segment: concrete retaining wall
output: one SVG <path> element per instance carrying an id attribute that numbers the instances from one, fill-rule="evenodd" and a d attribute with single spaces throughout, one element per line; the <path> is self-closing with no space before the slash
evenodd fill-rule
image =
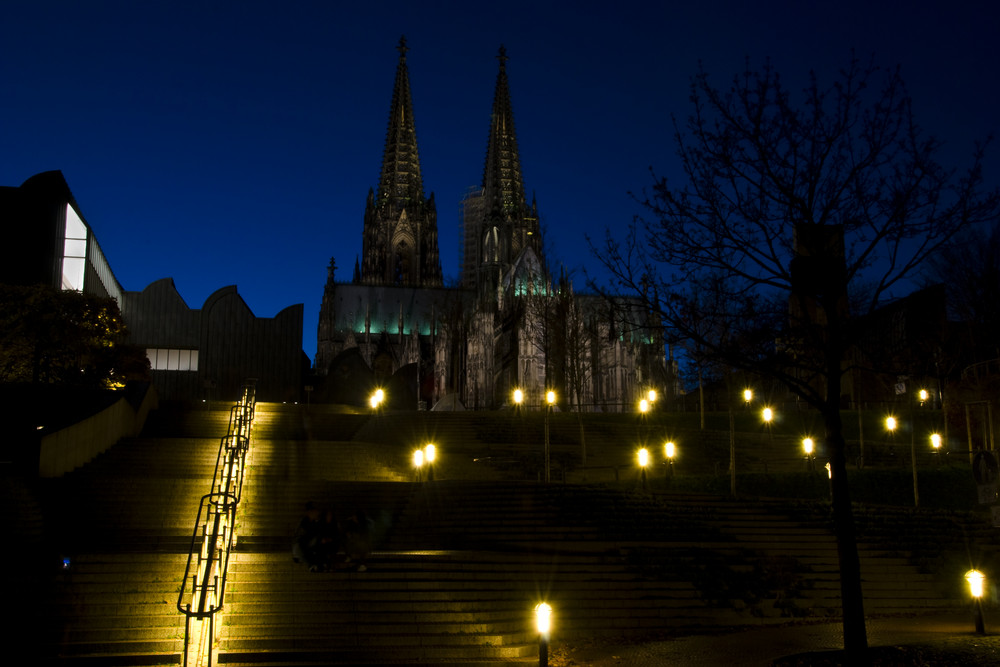
<path id="1" fill-rule="evenodd" d="M 59 477 L 83 465 L 108 449 L 122 438 L 137 436 L 141 431 L 150 410 L 157 407 L 158 397 L 155 387 L 149 386 L 137 410 L 123 397 L 106 409 L 82 421 L 45 436 L 41 440 L 39 460 L 39 476 L 44 478 Z"/>

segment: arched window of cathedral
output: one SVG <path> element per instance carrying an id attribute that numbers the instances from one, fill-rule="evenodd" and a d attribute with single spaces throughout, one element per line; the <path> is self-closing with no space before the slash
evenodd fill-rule
<path id="1" fill-rule="evenodd" d="M 412 281 L 411 250 L 406 242 L 404 240 L 395 246 L 393 255 L 394 259 L 394 264 L 393 283 L 400 285 L 406 284 Z"/>
<path id="2" fill-rule="evenodd" d="M 484 244 L 484 251 L 483 255 L 486 262 L 494 263 L 499 261 L 499 232 L 498 228 L 494 226 L 488 230 Z"/>

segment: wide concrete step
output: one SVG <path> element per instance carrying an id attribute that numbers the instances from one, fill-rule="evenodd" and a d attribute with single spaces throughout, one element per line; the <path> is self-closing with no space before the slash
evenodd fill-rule
<path id="1" fill-rule="evenodd" d="M 175 639 L 144 639 L 120 641 L 64 642 L 60 644 L 59 656 L 75 657 L 90 656 L 96 657 L 98 665 L 105 658 L 116 655 L 129 656 L 163 656 L 167 662 L 175 662 L 173 656 L 179 654 L 183 649 L 183 637 Z M 157 664 L 154 662 L 140 662 L 137 658 L 135 664 Z"/>
<path id="2" fill-rule="evenodd" d="M 296 648 L 284 650 L 261 650 L 246 652 L 230 650 L 219 654 L 219 664 L 235 667 L 287 667 L 291 665 L 313 666 L 332 665 L 445 664 L 451 667 L 519 667 L 538 664 L 537 643 L 519 650 L 510 648 L 493 651 L 471 651 L 467 649 L 436 649 L 432 646 L 422 647 L 416 656 L 412 648 L 384 648 L 374 652 L 371 647 L 348 647 L 312 649 Z"/>
<path id="3" fill-rule="evenodd" d="M 360 631 L 373 634 L 394 634 L 404 630 L 409 633 L 481 636 L 486 635 L 514 635 L 527 632 L 525 614 L 514 614 L 507 612 L 447 614 L 443 613 L 430 617 L 414 618 L 412 614 L 404 612 L 356 612 L 351 611 L 304 613 L 300 610 L 289 614 L 265 613 L 252 618 L 250 612 L 239 614 L 234 612 L 225 614 L 225 624 L 222 631 L 223 637 L 262 637 L 322 634 L 346 634 L 353 635 Z"/>

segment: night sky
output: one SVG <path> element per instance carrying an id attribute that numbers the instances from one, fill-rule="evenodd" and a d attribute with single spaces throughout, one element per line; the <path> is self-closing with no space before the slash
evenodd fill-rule
<path id="1" fill-rule="evenodd" d="M 769 58 L 791 89 L 801 89 L 811 68 L 825 81 L 856 52 L 885 66 L 901 65 L 919 122 L 964 161 L 974 141 L 1000 130 L 1000 13 L 995 2 L 898 1 L 678 2 L 469 3 L 413 2 L 100 1 L 3 0 L 0 4 L 0 185 L 16 186 L 37 172 L 61 169 L 124 289 L 136 291 L 162 277 L 173 277 L 181 296 L 194 309 L 219 287 L 234 284 L 257 317 L 271 317 L 289 304 L 305 304 L 303 350 L 314 356 L 318 313 L 329 259 L 336 256 L 339 279 L 349 280 L 360 248 L 366 192 L 377 185 L 400 35 L 405 36 L 425 193 L 436 193 L 441 260 L 446 278 L 458 278 L 459 202 L 465 191 L 481 181 L 500 44 L 507 46 L 508 72 L 526 189 L 536 194 L 551 265 L 573 268 L 582 287 L 584 266 L 595 267 L 583 236 L 626 224 L 638 210 L 630 195 L 650 185 L 649 166 L 668 176 L 677 170 L 670 117 L 688 115 L 689 80 L 701 61 L 717 85 L 725 85 L 749 57 L 755 66 Z M 987 164 L 987 182 L 1000 183 L 1000 145 L 994 146 Z"/>

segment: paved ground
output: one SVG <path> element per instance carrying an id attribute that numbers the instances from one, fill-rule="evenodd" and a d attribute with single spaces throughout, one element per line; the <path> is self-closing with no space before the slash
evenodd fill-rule
<path id="1" fill-rule="evenodd" d="M 554 651 L 553 667 L 583 665 L 598 667 L 620 666 L 639 667 L 666 665 L 673 667 L 767 667 L 777 658 L 814 651 L 838 650 L 842 648 L 842 625 L 832 622 L 778 627 L 763 627 L 730 633 L 692 636 L 634 645 L 608 646 L 563 646 Z M 867 625 L 870 646 L 892 646 L 946 641 L 966 648 L 970 646 L 981 648 L 984 660 L 974 664 L 1000 664 L 1000 635 L 991 631 L 987 614 L 987 637 L 975 635 L 972 611 L 965 613 L 941 613 L 901 618 L 870 619 Z"/>

